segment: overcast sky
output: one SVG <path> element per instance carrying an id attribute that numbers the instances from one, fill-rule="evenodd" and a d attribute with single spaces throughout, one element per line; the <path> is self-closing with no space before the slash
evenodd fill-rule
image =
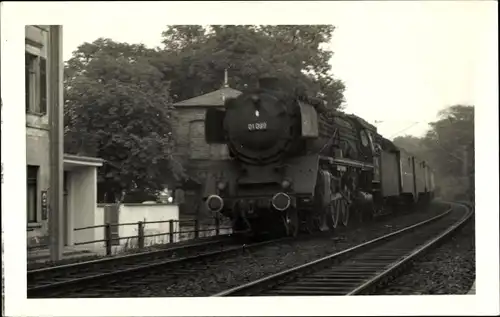
<path id="1" fill-rule="evenodd" d="M 487 36 L 491 36 L 491 1 L 411 1 L 355 2 L 325 2 L 328 19 L 322 17 L 318 23 L 330 23 L 336 26 L 331 46 L 335 53 L 331 61 L 334 75 L 346 83 L 346 111 L 360 116 L 377 125 L 381 133 L 387 137 L 406 134 L 421 135 L 428 129 L 427 123 L 435 120 L 438 110 L 453 104 L 475 104 L 474 84 L 478 66 L 479 53 L 488 43 Z M 167 16 L 173 12 L 168 3 L 146 3 L 140 10 L 136 5 L 103 5 L 96 11 L 94 6 L 85 5 L 75 6 L 64 24 L 64 60 L 70 58 L 72 53 L 81 43 L 103 37 L 130 43 L 143 43 L 151 48 L 160 45 L 161 35 L 167 24 L 179 24 L 178 19 L 174 22 Z M 290 3 L 300 8 L 300 2 Z"/>

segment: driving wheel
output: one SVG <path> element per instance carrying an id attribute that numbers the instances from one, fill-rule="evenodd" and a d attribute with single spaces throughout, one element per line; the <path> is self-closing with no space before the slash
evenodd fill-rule
<path id="1" fill-rule="evenodd" d="M 340 216 L 340 204 L 341 199 L 337 199 L 333 201 L 332 201 L 330 205 L 329 206 L 329 215 L 327 219 L 328 223 L 328 226 L 332 229 L 338 228 L 337 227 L 339 222 Z"/>

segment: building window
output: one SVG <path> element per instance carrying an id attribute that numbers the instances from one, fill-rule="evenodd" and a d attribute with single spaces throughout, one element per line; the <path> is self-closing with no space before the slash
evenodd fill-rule
<path id="1" fill-rule="evenodd" d="M 46 62 L 45 58 L 26 52 L 25 55 L 25 80 L 26 90 L 25 94 L 26 100 L 26 112 L 34 114 L 46 114 L 47 110 L 47 83 Z"/>
<path id="2" fill-rule="evenodd" d="M 36 223 L 38 220 L 37 195 L 38 166 L 27 166 L 27 223 Z"/>

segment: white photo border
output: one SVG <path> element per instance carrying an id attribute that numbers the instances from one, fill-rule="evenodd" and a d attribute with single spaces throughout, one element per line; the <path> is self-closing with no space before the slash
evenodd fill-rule
<path id="1" fill-rule="evenodd" d="M 96 23 L 112 23 L 117 20 L 134 21 L 132 14 L 148 14 L 147 6 L 154 6 L 156 2 L 1 2 L 1 91 L 3 104 L 2 115 L 2 162 L 4 166 L 4 182 L 2 186 L 2 232 L 5 271 L 5 315 L 10 316 L 187 316 L 318 315 L 437 315 L 460 315 L 499 314 L 498 226 L 499 222 L 498 195 L 498 32 L 497 1 L 471 1 L 471 5 L 486 6 L 484 20 L 492 20 L 490 31 L 483 34 L 485 47 L 478 48 L 475 88 L 477 102 L 475 106 L 476 203 L 476 229 L 477 281 L 476 295 L 324 297 L 218 298 L 144 298 L 122 299 L 50 299 L 44 300 L 26 299 L 26 233 L 25 208 L 26 150 L 23 66 L 25 25 L 64 25 L 72 22 L 68 13 L 78 12 L 81 8 L 93 7 L 96 14 L 85 18 Z M 329 15 L 341 1 L 322 2 L 318 1 L 295 2 L 278 1 L 246 2 L 230 1 L 202 2 L 179 2 L 168 2 L 169 9 L 164 14 L 165 24 L 330 24 Z M 353 2 L 352 6 L 361 5 L 423 5 L 423 1 L 396 2 L 390 1 L 384 4 L 372 2 Z M 454 2 L 435 2 L 435 5 L 453 5 Z M 128 13 L 122 10 L 131 7 L 136 8 Z"/>

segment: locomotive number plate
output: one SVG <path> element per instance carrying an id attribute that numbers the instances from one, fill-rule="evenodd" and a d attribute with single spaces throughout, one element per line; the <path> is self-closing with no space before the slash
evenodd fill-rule
<path id="1" fill-rule="evenodd" d="M 258 123 L 252 123 L 248 124 L 248 131 L 260 131 L 267 130 L 267 122 L 260 122 Z"/>

